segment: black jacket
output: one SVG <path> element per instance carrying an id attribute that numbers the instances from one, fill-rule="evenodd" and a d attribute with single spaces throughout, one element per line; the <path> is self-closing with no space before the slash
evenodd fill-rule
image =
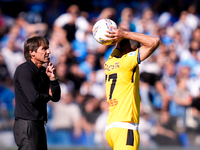
<path id="1" fill-rule="evenodd" d="M 38 68 L 31 60 L 27 60 L 26 62 L 18 66 L 15 72 L 14 78 L 15 100 L 15 107 L 14 116 L 18 118 L 30 120 L 38 120 L 47 121 L 47 105 L 48 101 L 52 100 L 52 101 L 56 102 L 60 100 L 60 94 L 61 92 L 59 84 L 57 80 L 53 81 L 50 81 L 49 77 L 45 74 L 46 68 L 44 67 Z M 52 94 L 52 98 L 49 94 L 49 87 L 51 87 Z"/>

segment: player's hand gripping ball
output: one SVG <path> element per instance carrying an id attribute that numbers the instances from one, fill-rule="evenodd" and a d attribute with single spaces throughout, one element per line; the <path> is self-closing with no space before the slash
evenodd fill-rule
<path id="1" fill-rule="evenodd" d="M 109 38 L 104 35 L 109 33 L 105 32 L 108 30 L 111 31 L 113 30 L 111 26 L 115 26 L 113 27 L 117 28 L 117 26 L 115 22 L 110 19 L 102 19 L 98 21 L 94 24 L 92 31 L 93 32 L 93 36 L 97 42 L 101 43 L 99 44 L 108 45 L 112 45 L 116 43 L 116 40 L 109 40 Z"/>

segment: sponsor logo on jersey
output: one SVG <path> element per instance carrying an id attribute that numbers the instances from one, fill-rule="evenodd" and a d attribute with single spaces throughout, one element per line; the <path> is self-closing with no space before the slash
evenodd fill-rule
<path id="1" fill-rule="evenodd" d="M 135 56 L 136 54 L 136 50 L 135 52 L 131 52 L 127 55 L 130 56 Z"/>
<path id="2" fill-rule="evenodd" d="M 119 62 L 114 63 L 113 65 L 109 65 L 105 64 L 104 67 L 105 70 L 110 71 L 115 70 L 113 69 L 117 69 L 121 66 L 119 66 Z"/>

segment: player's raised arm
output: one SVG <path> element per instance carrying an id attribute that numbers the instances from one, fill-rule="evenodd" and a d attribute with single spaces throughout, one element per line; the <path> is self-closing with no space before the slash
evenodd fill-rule
<path id="1" fill-rule="evenodd" d="M 112 31 L 106 31 L 110 34 L 106 34 L 106 36 L 112 39 L 116 39 L 118 42 L 125 38 L 126 39 L 134 40 L 135 41 L 139 41 L 137 42 L 141 43 L 140 52 L 140 61 L 142 61 L 144 60 L 152 54 L 156 49 L 159 45 L 159 41 L 160 41 L 159 39 L 154 37 L 139 33 L 132 32 L 123 30 L 124 29 L 117 29 L 113 27 L 114 30 Z"/>

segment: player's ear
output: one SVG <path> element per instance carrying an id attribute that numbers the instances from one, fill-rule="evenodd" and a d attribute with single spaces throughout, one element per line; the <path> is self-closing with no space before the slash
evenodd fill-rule
<path id="1" fill-rule="evenodd" d="M 29 51 L 31 58 L 34 57 L 35 57 L 35 51 L 31 51 L 33 50 Z"/>
<path id="2" fill-rule="evenodd" d="M 137 48 L 137 46 L 135 45 L 131 45 L 131 49 L 134 50 L 138 49 Z"/>
<path id="3" fill-rule="evenodd" d="M 136 41 L 132 40 L 129 40 L 131 47 L 132 50 L 135 50 L 140 47 L 140 43 Z"/>

